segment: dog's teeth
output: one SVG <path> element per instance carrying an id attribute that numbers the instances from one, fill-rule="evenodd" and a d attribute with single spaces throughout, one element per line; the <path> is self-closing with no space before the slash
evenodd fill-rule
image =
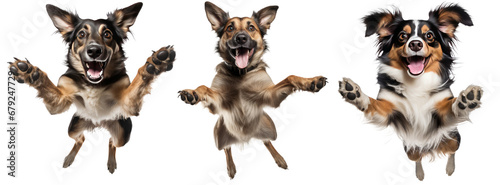
<path id="1" fill-rule="evenodd" d="M 89 68 L 89 64 L 87 63 L 86 62 L 86 67 Z"/>
<path id="2" fill-rule="evenodd" d="M 236 51 L 236 56 L 238 56 L 239 52 L 238 48 Z"/>

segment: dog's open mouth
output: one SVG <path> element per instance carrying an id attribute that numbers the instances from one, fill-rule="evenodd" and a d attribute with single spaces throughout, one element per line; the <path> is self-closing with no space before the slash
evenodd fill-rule
<path id="1" fill-rule="evenodd" d="M 83 63 L 85 72 L 88 79 L 91 83 L 98 83 L 103 79 L 103 75 L 105 67 L 106 67 L 107 61 L 84 61 Z"/>
<path id="2" fill-rule="evenodd" d="M 249 63 L 250 58 L 253 56 L 254 50 L 253 48 L 251 49 L 246 48 L 242 47 L 238 47 L 240 48 L 232 49 L 230 51 L 231 56 L 235 59 L 235 63 L 238 68 L 243 69 L 247 67 Z"/>
<path id="3" fill-rule="evenodd" d="M 430 56 L 426 57 L 420 56 L 412 56 L 410 57 L 406 57 L 404 61 L 407 66 L 409 74 L 413 76 L 417 76 L 423 73 L 425 68 L 428 63 Z"/>

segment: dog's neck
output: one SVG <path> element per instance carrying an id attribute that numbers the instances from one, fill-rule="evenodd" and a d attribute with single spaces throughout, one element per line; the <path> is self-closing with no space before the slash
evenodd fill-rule
<path id="1" fill-rule="evenodd" d="M 257 65 L 249 66 L 243 69 L 241 69 L 235 66 L 228 63 L 229 62 L 224 61 L 226 67 L 228 71 L 232 74 L 236 76 L 242 76 L 253 70 L 257 68 L 258 64 Z"/>

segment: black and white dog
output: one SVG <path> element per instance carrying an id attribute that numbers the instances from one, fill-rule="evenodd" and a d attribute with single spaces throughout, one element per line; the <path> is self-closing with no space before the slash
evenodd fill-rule
<path id="1" fill-rule="evenodd" d="M 455 4 L 440 5 L 437 9 L 429 11 L 429 20 L 404 20 L 399 9 L 392 13 L 388 10 L 375 12 L 363 18 L 366 28 L 366 37 L 377 32 L 379 41 L 380 65 L 378 73 L 378 82 L 381 87 L 377 98 L 370 98 L 362 92 L 359 86 L 350 79 L 346 78 L 339 82 L 339 91 L 345 100 L 364 112 L 365 116 L 371 123 L 381 126 L 392 126 L 403 141 L 407 155 L 411 160 L 416 161 L 416 175 L 419 180 L 423 180 L 424 176 L 421 161 L 424 156 L 433 157 L 437 154 L 450 154 L 445 172 L 450 176 L 455 170 L 454 155 L 460 144 L 460 136 L 457 129 L 457 124 L 468 120 L 470 112 L 480 107 L 482 91 L 480 87 L 472 85 L 454 97 L 450 89 L 453 80 L 450 76 L 453 62 L 451 51 L 455 37 L 454 33 L 459 23 L 469 26 L 473 25 L 470 16 L 463 8 Z"/>

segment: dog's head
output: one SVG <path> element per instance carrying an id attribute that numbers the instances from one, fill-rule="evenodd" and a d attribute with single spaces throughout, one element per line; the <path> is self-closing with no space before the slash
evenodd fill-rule
<path id="1" fill-rule="evenodd" d="M 473 25 L 469 14 L 461 7 L 455 4 L 449 4 L 447 5 L 442 5 L 435 9 L 430 11 L 428 20 L 404 20 L 400 11 L 398 9 L 393 13 L 387 10 L 373 13 L 363 18 L 363 21 L 366 25 L 366 37 L 376 33 L 379 35 L 379 51 L 383 56 L 388 58 L 387 64 L 398 69 L 407 70 L 409 76 L 416 78 L 425 72 L 435 72 L 440 74 L 451 69 L 452 60 L 443 60 L 451 57 L 451 48 L 456 37 L 454 34 L 459 23 L 469 26 Z"/>
<path id="2" fill-rule="evenodd" d="M 211 24 L 212 28 L 217 34 L 220 39 L 217 46 L 217 50 L 222 58 L 230 65 L 236 66 L 240 69 L 245 69 L 258 63 L 266 49 L 266 44 L 263 37 L 275 18 L 278 8 L 278 6 L 269 6 L 253 13 L 252 17 L 236 17 L 230 18 L 228 13 L 210 2 L 206 2 L 205 5 L 206 16 Z"/>
<path id="3" fill-rule="evenodd" d="M 54 25 L 63 37 L 65 42 L 69 43 L 68 58 L 68 67 L 76 71 L 89 82 L 93 84 L 98 84 L 104 79 L 108 78 L 113 75 L 117 71 L 124 70 L 124 66 L 123 62 L 125 59 L 121 44 L 127 39 L 127 34 L 129 27 L 133 25 L 138 14 L 142 7 L 142 3 L 137 3 L 123 9 L 119 9 L 109 14 L 107 19 L 101 19 L 95 20 L 78 18 L 78 15 L 65 11 L 55 6 L 49 4 L 45 7 Z"/>

